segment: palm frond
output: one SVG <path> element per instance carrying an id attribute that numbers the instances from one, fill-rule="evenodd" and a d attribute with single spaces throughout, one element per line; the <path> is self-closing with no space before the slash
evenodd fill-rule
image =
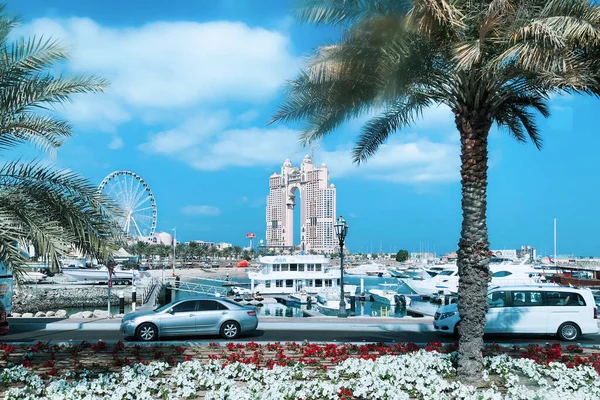
<path id="1" fill-rule="evenodd" d="M 96 188 L 85 179 L 69 171 L 55 169 L 38 163 L 28 164 L 13 162 L 0 167 L 0 194 L 2 209 L 12 212 L 13 221 L 18 221 L 19 225 L 27 228 L 27 239 L 33 242 L 40 251 L 52 260 L 64 254 L 67 248 L 72 245 L 85 254 L 98 258 L 106 254 L 113 239 L 119 236 L 111 218 L 119 212 L 117 207 L 98 193 Z"/>
<path id="2" fill-rule="evenodd" d="M 28 113 L 23 113 L 12 119 L 7 118 L 3 121 L 0 120 L 0 149 L 4 149 L 12 147 L 24 142 L 32 143 L 44 151 L 50 152 L 53 156 L 53 151 L 62 144 L 61 138 L 67 137 L 71 135 L 71 126 L 64 121 L 55 118 L 51 116 L 41 116 Z"/>
<path id="3" fill-rule="evenodd" d="M 36 38 L 35 36 L 30 38 L 20 38 L 11 44 L 0 47 L 0 88 L 7 87 L 17 82 L 26 82 L 28 77 L 36 73 L 41 73 L 55 64 L 66 59 L 67 55 L 66 49 L 60 45 L 58 41 L 42 37 Z"/>
<path id="4" fill-rule="evenodd" d="M 443 37 L 457 37 L 460 31 L 465 30 L 464 15 L 460 8 L 456 7 L 456 2 L 445 0 L 414 0 L 412 7 L 408 14 L 407 23 L 415 27 L 424 35 L 433 39 L 439 39 Z"/>
<path id="5" fill-rule="evenodd" d="M 413 94 L 405 99 L 399 100 L 390 106 L 381 114 L 373 118 L 365 124 L 353 151 L 353 161 L 358 164 L 367 160 L 375 154 L 379 148 L 388 138 L 392 134 L 398 131 L 403 127 L 411 126 L 416 120 L 421 117 L 424 109 L 432 104 L 432 100 L 427 95 L 419 94 Z"/>
<path id="6" fill-rule="evenodd" d="M 25 260 L 18 246 L 18 241 L 25 236 L 27 232 L 18 225 L 11 214 L 6 211 L 0 206 L 0 259 L 14 275 L 17 282 L 20 282 L 23 272 L 23 267 Z"/>
<path id="7" fill-rule="evenodd" d="M 318 24 L 331 25 L 349 24 L 374 17 L 393 15 L 404 15 L 411 9 L 411 1 L 407 0 L 302 0 L 297 2 L 296 15 L 299 21 Z"/>

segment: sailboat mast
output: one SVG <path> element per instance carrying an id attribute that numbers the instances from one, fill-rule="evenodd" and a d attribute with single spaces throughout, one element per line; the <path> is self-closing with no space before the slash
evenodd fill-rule
<path id="1" fill-rule="evenodd" d="M 557 245 L 557 241 L 556 243 L 557 235 L 556 228 L 556 224 L 557 222 L 555 217 L 554 219 L 554 262 L 555 266 L 557 262 L 556 256 L 557 258 L 557 251 L 556 253 Z"/>

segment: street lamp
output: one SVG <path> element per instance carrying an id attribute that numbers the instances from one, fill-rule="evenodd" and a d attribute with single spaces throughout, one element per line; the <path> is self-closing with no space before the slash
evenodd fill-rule
<path id="1" fill-rule="evenodd" d="M 347 318 L 346 306 L 344 296 L 344 275 L 343 250 L 345 238 L 348 230 L 348 225 L 341 215 L 336 222 L 335 227 L 335 232 L 337 237 L 339 241 L 340 253 L 340 267 L 341 271 L 340 290 L 340 299 L 338 317 L 343 318 Z"/>

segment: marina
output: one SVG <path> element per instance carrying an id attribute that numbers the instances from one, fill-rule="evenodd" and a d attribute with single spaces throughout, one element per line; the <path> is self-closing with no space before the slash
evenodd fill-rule
<path id="1" fill-rule="evenodd" d="M 399 284 L 396 278 L 390 278 L 366 276 L 346 276 L 344 280 L 344 286 L 358 289 L 352 294 L 345 290 L 346 294 L 345 299 L 350 316 L 364 316 L 402 318 L 408 315 L 419 316 L 431 316 L 440 305 L 423 299 L 422 297 L 411 292 L 407 286 Z M 264 295 L 265 300 L 261 302 L 252 301 L 247 303 L 257 305 L 257 312 L 258 316 L 283 317 L 303 317 L 336 316 L 339 308 L 339 288 L 336 288 L 337 298 L 332 302 L 331 300 L 324 306 L 315 299 L 309 303 L 301 304 L 295 295 L 281 294 Z M 182 276 L 181 284 L 201 285 L 207 293 L 222 293 L 223 283 L 227 276 L 218 275 L 211 279 L 195 278 Z M 397 294 L 405 296 L 408 305 L 397 304 L 392 305 L 377 301 L 368 294 L 369 290 L 385 289 L 389 291 L 393 288 L 397 288 Z M 237 278 L 234 282 L 231 278 L 228 284 L 244 288 L 249 288 L 251 284 L 250 278 Z M 187 291 L 175 291 L 175 299 L 195 296 L 195 293 Z M 361 286 L 361 282 L 365 291 L 365 296 L 361 296 L 358 290 Z"/>

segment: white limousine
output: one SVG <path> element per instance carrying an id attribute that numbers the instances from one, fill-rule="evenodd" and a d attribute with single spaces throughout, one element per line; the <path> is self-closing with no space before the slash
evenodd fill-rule
<path id="1" fill-rule="evenodd" d="M 595 301 L 592 293 L 589 289 L 553 286 L 498 286 L 488 289 L 488 297 L 489 308 L 486 317 L 485 333 L 551 334 L 557 335 L 562 341 L 574 341 L 581 335 L 598 333 L 597 312 Z M 461 319 L 458 313 L 457 304 L 451 304 L 438 309 L 434 317 L 434 328 L 438 331 L 456 334 Z"/>

